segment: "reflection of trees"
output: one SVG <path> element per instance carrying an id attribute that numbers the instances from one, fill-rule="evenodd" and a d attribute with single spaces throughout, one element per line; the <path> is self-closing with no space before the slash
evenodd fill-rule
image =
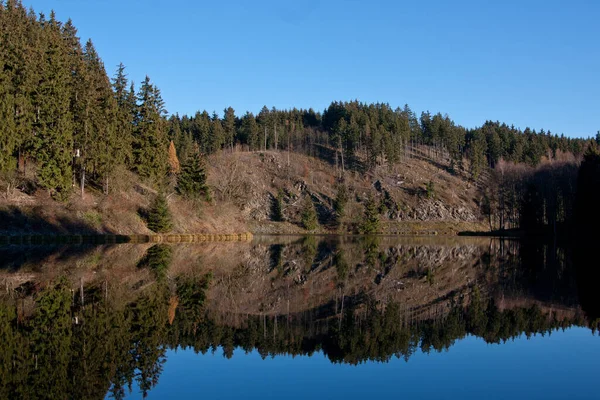
<path id="1" fill-rule="evenodd" d="M 36 300 L 34 315 L 25 320 L 18 316 L 14 302 L 10 300 L 2 302 L 0 308 L 0 324 L 2 368 L 0 379 L 0 398 L 103 398 L 112 381 L 111 395 L 121 399 L 135 380 L 144 395 L 157 384 L 162 368 L 166 346 L 168 296 L 169 290 L 165 285 L 156 284 L 133 303 L 121 308 L 111 306 L 103 299 L 85 306 L 74 305 L 70 289 L 63 281 L 42 291 Z"/>
<path id="2" fill-rule="evenodd" d="M 347 286 L 359 265 L 374 266 L 380 282 L 385 280 L 391 268 L 413 257 L 436 264 L 442 255 L 418 246 L 406 248 L 379 246 L 376 239 L 363 241 L 353 248 L 345 246 L 338 238 L 298 242 L 308 254 L 302 272 L 308 274 L 314 266 L 320 270 L 331 268 L 335 285 L 330 288 L 340 294 L 340 302 L 331 300 L 312 309 L 284 315 L 263 314 L 240 317 L 242 322 L 234 326 L 222 323 L 228 316 L 210 312 L 206 306 L 206 293 L 212 281 L 212 275 L 189 274 L 171 277 L 165 273 L 171 258 L 169 250 L 154 245 L 140 264 L 159 272 L 156 280 L 141 290 L 135 300 L 122 304 L 115 301 L 101 288 L 87 288 L 85 305 L 72 295 L 70 284 L 64 279 L 38 293 L 33 310 L 25 316 L 21 301 L 7 295 L 0 303 L 0 398 L 35 398 L 39 397 L 100 398 L 108 392 L 113 398 L 123 398 L 135 383 L 144 396 L 157 384 L 163 367 L 166 349 L 182 347 L 203 353 L 221 348 L 225 357 L 231 357 L 237 347 L 249 352 L 255 350 L 263 357 L 280 354 L 311 355 L 320 351 L 333 362 L 355 364 L 368 361 L 385 362 L 396 356 L 407 360 L 417 351 L 430 352 L 443 351 L 467 335 L 475 335 L 490 343 L 501 343 L 521 335 L 546 334 L 552 330 L 575 325 L 590 326 L 599 322 L 590 322 L 578 314 L 565 318 L 547 312 L 535 305 L 505 307 L 496 303 L 494 293 L 526 296 L 573 306 L 573 276 L 567 260 L 571 254 L 553 246 L 514 242 L 500 243 L 481 252 L 478 267 L 496 277 L 490 279 L 496 286 L 480 282 L 466 288 L 466 292 L 443 299 L 450 305 L 445 312 L 432 315 L 391 300 L 378 300 L 369 292 L 351 292 Z M 304 252 L 290 245 L 270 249 L 271 265 L 283 265 L 288 252 L 303 256 Z"/>
<path id="3" fill-rule="evenodd" d="M 163 244 L 158 244 L 149 248 L 143 258 L 138 262 L 138 267 L 143 268 L 149 268 L 159 280 L 163 279 L 165 277 L 172 259 L 172 250 L 171 246 Z"/>
<path id="4" fill-rule="evenodd" d="M 29 398 L 44 397 L 95 398 L 103 397 L 107 390 L 114 398 L 122 398 L 135 382 L 144 396 L 159 382 L 166 348 L 183 347 L 202 353 L 222 346 L 224 356 L 231 357 L 236 347 L 249 351 L 256 349 L 263 357 L 280 354 L 309 355 L 321 350 L 331 361 L 355 364 L 367 361 L 386 361 L 393 357 L 408 359 L 419 349 L 425 352 L 446 350 L 466 334 L 478 335 L 491 343 L 499 343 L 521 335 L 544 334 L 554 329 L 585 324 L 584 319 L 560 320 L 542 312 L 537 306 L 499 310 L 492 300 L 483 299 L 476 288 L 468 305 L 455 304 L 444 318 L 411 322 L 401 304 L 389 303 L 385 307 L 368 298 L 364 304 L 348 302 L 340 324 L 325 322 L 316 327 L 310 315 L 276 316 L 250 316 L 241 327 L 222 325 L 209 318 L 203 305 L 210 276 L 177 278 L 175 291 L 165 284 L 157 283 L 126 307 L 118 308 L 101 298 L 83 307 L 73 305 L 70 291 L 64 281 L 44 290 L 37 299 L 34 316 L 24 320 L 18 318 L 13 301 L 5 301 L 0 305 L 1 373 L 0 397 L 7 398 L 25 397 Z M 169 299 L 174 293 L 179 299 L 175 320 L 170 326 L 168 313 Z"/>

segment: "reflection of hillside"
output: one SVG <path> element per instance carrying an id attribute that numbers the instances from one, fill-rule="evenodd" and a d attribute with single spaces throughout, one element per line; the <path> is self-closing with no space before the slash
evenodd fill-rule
<path id="1" fill-rule="evenodd" d="M 470 333 L 496 344 L 524 334 L 528 336 L 575 325 L 595 327 L 599 321 L 588 321 L 577 305 L 568 254 L 559 249 L 554 260 L 547 255 L 557 249 L 492 240 L 440 241 L 435 239 L 349 238 L 310 238 L 262 239 L 251 244 L 216 243 L 203 245 L 129 245 L 93 248 L 80 259 L 47 256 L 39 265 L 24 263 L 17 272 L 3 271 L 1 277 L 7 289 L 0 294 L 0 394 L 1 398 L 35 397 L 101 398 L 108 392 L 120 399 L 134 381 L 145 394 L 159 381 L 166 349 L 182 347 L 204 352 L 221 347 L 228 358 L 237 346 L 248 351 L 255 349 L 264 357 L 277 354 L 308 355 L 320 351 L 333 362 L 355 363 L 387 360 L 394 356 L 409 359 L 416 351 L 442 351 Z"/>
<path id="2" fill-rule="evenodd" d="M 524 245 L 519 242 L 472 238 L 390 237 L 385 236 L 372 238 L 327 236 L 319 237 L 263 236 L 250 243 L 224 243 L 182 244 L 172 246 L 166 277 L 170 280 L 182 274 L 212 272 L 215 278 L 208 293 L 209 309 L 217 315 L 226 315 L 234 321 L 245 315 L 284 315 L 313 310 L 328 310 L 325 314 L 338 315 L 345 306 L 360 306 L 366 297 L 382 305 L 390 302 L 399 303 L 410 319 L 427 319 L 446 315 L 454 303 L 467 302 L 473 287 L 479 287 L 482 294 L 493 297 L 502 309 L 513 303 L 523 306 L 534 304 L 549 310 L 577 310 L 577 293 L 567 250 L 551 249 L 547 246 Z M 106 285 L 110 292 L 121 293 L 124 301 L 157 279 L 148 268 L 140 268 L 139 262 L 151 246 L 125 244 L 114 246 L 82 247 L 73 250 L 62 248 L 56 254 L 44 249 L 29 261 L 21 263 L 18 270 L 0 272 L 0 277 L 10 289 L 22 286 L 37 287 L 67 274 L 75 288 Z"/>

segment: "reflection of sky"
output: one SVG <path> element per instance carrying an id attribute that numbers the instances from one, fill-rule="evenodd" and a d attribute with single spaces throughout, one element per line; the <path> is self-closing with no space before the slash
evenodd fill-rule
<path id="1" fill-rule="evenodd" d="M 381 398 L 476 398 L 579 399 L 600 398 L 597 383 L 597 366 L 600 359 L 600 338 L 584 328 L 573 328 L 564 332 L 557 331 L 543 337 L 539 334 L 528 339 L 524 336 L 502 345 L 486 344 L 483 340 L 471 336 L 457 343 L 446 352 L 416 353 L 407 362 L 394 358 L 388 363 L 368 363 L 357 366 L 332 364 L 320 352 L 312 357 L 277 356 L 263 360 L 256 351 L 246 355 L 241 349 L 236 350 L 232 359 L 223 358 L 221 349 L 214 354 L 196 354 L 191 350 L 170 351 L 157 387 L 151 390 L 148 399 L 179 398 L 240 399 L 245 398 L 322 399 Z M 142 398 L 135 386 L 131 398 Z"/>

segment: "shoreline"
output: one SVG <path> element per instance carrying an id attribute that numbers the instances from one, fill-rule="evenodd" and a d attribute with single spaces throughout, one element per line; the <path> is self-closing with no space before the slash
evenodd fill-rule
<path id="1" fill-rule="evenodd" d="M 227 234 L 141 234 L 126 235 L 104 234 L 31 234 L 5 235 L 0 235 L 0 245 L 42 245 L 63 244 L 67 245 L 90 244 L 123 244 L 130 243 L 134 244 L 155 243 L 189 243 L 212 242 L 251 242 L 254 236 L 251 232 L 243 232 L 245 233 Z"/>

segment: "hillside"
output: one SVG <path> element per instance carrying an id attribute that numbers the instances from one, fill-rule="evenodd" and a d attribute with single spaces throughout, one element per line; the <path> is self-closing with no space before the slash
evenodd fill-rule
<path id="1" fill-rule="evenodd" d="M 250 231 L 257 233 L 302 233 L 301 218 L 302 207 L 306 198 L 310 197 L 317 212 L 319 226 L 313 232 L 356 232 L 363 218 L 365 201 L 370 194 L 377 204 L 381 223 L 377 231 L 381 233 L 453 233 L 460 230 L 482 230 L 480 207 L 481 189 L 464 175 L 449 172 L 447 168 L 425 157 L 412 157 L 398 163 L 390 168 L 378 167 L 367 173 L 361 173 L 355 170 L 343 173 L 333 165 L 320 159 L 296 153 L 278 152 L 241 152 L 222 152 L 208 157 L 207 181 L 212 193 L 211 202 L 185 200 L 171 188 L 166 190 L 170 210 L 173 216 L 173 233 L 222 233 Z M 61 202 L 53 199 L 27 176 L 22 176 L 12 190 L 5 192 L 0 200 L 0 232 L 7 234 L 22 233 L 84 233 L 143 234 L 150 233 L 142 216 L 157 193 L 153 186 L 133 173 L 123 170 L 112 184 L 112 191 L 106 196 L 100 188 L 89 186 L 83 197 L 74 189 L 67 202 Z M 343 218 L 337 221 L 334 210 L 334 202 L 338 189 L 343 184 L 347 189 L 348 199 Z M 283 222 L 274 221 L 273 210 L 278 194 L 281 198 Z M 431 189 L 427 194 L 428 183 Z"/>

